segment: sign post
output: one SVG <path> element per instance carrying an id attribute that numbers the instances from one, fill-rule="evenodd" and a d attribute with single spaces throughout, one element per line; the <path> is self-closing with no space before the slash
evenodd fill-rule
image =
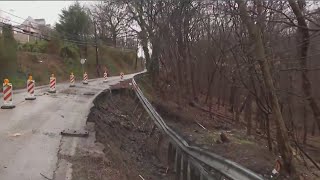
<path id="1" fill-rule="evenodd" d="M 82 69 L 83 73 L 81 74 L 84 74 L 84 64 L 86 61 L 86 59 L 80 59 L 80 63 L 82 64 Z"/>

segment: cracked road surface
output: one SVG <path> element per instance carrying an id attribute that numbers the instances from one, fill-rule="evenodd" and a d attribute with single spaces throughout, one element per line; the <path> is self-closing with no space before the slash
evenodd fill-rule
<path id="1" fill-rule="evenodd" d="M 79 82 L 76 87 L 70 88 L 68 83 L 57 84 L 57 94 L 47 94 L 48 86 L 40 87 L 35 91 L 37 99 L 33 101 L 25 101 L 26 92 L 22 90 L 14 91 L 13 100 L 16 108 L 9 110 L 0 110 L 0 180 L 32 180 L 55 179 L 71 179 L 71 165 L 65 162 L 59 162 L 58 154 L 62 151 L 70 155 L 74 154 L 79 141 L 75 138 L 70 138 L 64 141 L 60 133 L 62 130 L 70 128 L 83 130 L 86 125 L 87 116 L 89 112 L 94 98 L 102 91 L 106 89 L 111 85 L 116 84 L 120 81 L 120 77 L 109 77 L 107 83 L 103 83 L 103 79 L 96 79 L 89 81 L 89 85 L 83 85 Z M 132 78 L 133 75 L 127 75 L 124 79 Z M 93 95 L 83 95 L 88 92 L 96 94 Z"/>

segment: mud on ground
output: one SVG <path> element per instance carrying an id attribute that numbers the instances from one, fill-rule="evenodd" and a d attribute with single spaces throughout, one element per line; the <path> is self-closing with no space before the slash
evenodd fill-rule
<path id="1" fill-rule="evenodd" d="M 96 143 L 100 144 L 104 147 L 103 154 L 86 152 L 77 148 L 76 157 L 71 159 L 73 171 L 72 176 L 74 180 L 94 179 L 95 180 L 158 180 L 162 179 L 165 180 L 174 179 L 173 174 L 167 173 L 166 158 L 167 160 L 167 145 L 166 139 L 156 127 L 153 122 L 140 104 L 133 91 L 129 89 L 122 88 L 118 89 L 114 89 L 110 92 L 108 91 L 97 96 L 88 118 L 88 123 L 95 122 Z"/>

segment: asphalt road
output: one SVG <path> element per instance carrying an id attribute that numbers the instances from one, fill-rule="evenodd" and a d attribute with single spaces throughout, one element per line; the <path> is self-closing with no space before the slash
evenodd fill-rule
<path id="1" fill-rule="evenodd" d="M 86 125 L 86 121 L 93 99 L 102 91 L 108 88 L 111 84 L 116 84 L 120 81 L 120 77 L 110 77 L 107 83 L 103 83 L 103 79 L 98 79 L 90 80 L 88 85 L 83 85 L 79 82 L 76 83 L 76 87 L 70 88 L 68 83 L 57 84 L 57 94 L 47 94 L 48 86 L 42 86 L 35 91 L 37 99 L 33 101 L 25 101 L 26 92 L 22 90 L 14 91 L 13 101 L 17 108 L 9 110 L 0 109 L 0 180 L 43 180 L 47 178 L 52 179 L 70 179 L 72 168 L 67 164 L 60 162 L 58 155 L 62 150 L 72 155 L 78 145 L 77 141 L 73 138 L 66 140 L 60 135 L 61 130 L 69 129 L 74 129 L 83 130 Z M 93 92 L 96 95 L 88 96 L 83 93 Z M 126 75 L 125 79 L 131 78 L 134 75 Z M 1 106 L 3 102 L 1 98 Z"/>

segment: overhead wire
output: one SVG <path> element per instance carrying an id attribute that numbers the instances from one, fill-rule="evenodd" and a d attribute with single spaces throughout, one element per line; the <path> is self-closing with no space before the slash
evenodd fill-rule
<path id="1" fill-rule="evenodd" d="M 71 42 L 80 43 L 88 43 L 88 41 L 82 41 L 70 39 L 63 39 L 63 40 Z M 23 26 L 28 27 L 41 31 L 42 30 L 33 27 L 31 26 L 25 25 Z M 16 26 L 13 26 L 14 28 L 19 29 L 23 31 L 28 31 L 24 29 Z M 14 23 L 19 24 L 18 22 L 14 21 L 4 18 L 1 18 L 7 20 Z M 46 36 L 47 38 L 51 38 L 54 36 L 44 35 L 46 34 L 41 34 L 41 36 Z M 31 33 L 38 34 L 40 33 L 33 32 Z M 3 24 L 9 25 L 11 24 L 4 23 Z M 94 43 L 93 41 L 92 43 Z"/>
<path id="2" fill-rule="evenodd" d="M 18 33 L 19 33 L 28 35 L 34 37 L 38 37 L 36 38 L 42 39 L 47 41 L 51 41 L 53 39 L 49 39 L 45 38 L 47 36 L 42 37 L 42 34 L 36 33 L 31 33 L 33 34 L 25 32 L 16 30 L 14 29 L 11 30 Z M 59 39 L 63 41 L 69 42 L 80 45 L 89 45 L 96 46 L 96 44 L 94 43 L 89 43 L 82 41 L 76 41 L 65 39 Z M 6 28 L 6 26 L 0 25 L 0 27 Z M 9 25 L 11 24 L 1 23 L 5 25 Z M 14 27 L 18 29 L 20 28 Z M 19 29 L 22 30 L 24 29 Z"/>
<path id="3" fill-rule="evenodd" d="M 39 23 L 30 21 L 29 20 L 16 15 L 6 11 L 0 9 L 0 11 L 4 12 L 5 13 L 15 17 L 23 20 L 24 21 L 25 21 L 37 24 L 37 25 L 41 25 Z M 74 37 L 72 38 L 76 38 L 78 37 L 74 34 L 66 32 L 63 32 L 69 36 Z M 2 17 L 0 17 L 3 19 L 6 19 Z M 21 22 L 20 24 L 22 24 Z M 34 29 L 36 29 L 35 27 Z M 39 30 L 38 28 L 37 30 Z"/>
<path id="4" fill-rule="evenodd" d="M 82 41 L 66 38 L 68 39 L 61 39 L 60 37 L 61 40 L 70 42 L 75 43 L 81 45 L 89 44 L 90 45 L 97 46 L 95 41 Z M 8 12 L 0 9 L 0 11 L 2 11 L 8 14 L 21 19 L 25 21 L 31 22 L 36 24 L 39 25 L 41 25 L 36 22 L 33 22 L 28 20 L 21 17 Z M 54 37 L 48 35 L 36 33 L 34 31 L 34 34 L 36 34 L 47 38 L 41 38 L 47 40 Z M 16 25 L 21 25 L 22 23 L 5 18 L 1 17 L 2 19 L 18 24 Z M 23 26 L 33 28 L 33 29 L 41 31 L 39 28 L 27 25 L 23 25 Z M 63 33 L 67 35 L 72 35 L 74 38 L 76 35 L 66 32 Z M 12 26 L 15 28 L 25 31 L 25 29 L 22 29 L 16 26 Z M 128 34 L 127 37 L 135 37 L 137 36 L 133 35 Z M 17 32 L 19 33 L 19 31 L 14 31 Z M 107 46 L 110 47 L 114 47 L 112 46 Z M 4 24 L 6 24 L 5 22 Z M 122 37 L 123 39 L 123 36 Z"/>

